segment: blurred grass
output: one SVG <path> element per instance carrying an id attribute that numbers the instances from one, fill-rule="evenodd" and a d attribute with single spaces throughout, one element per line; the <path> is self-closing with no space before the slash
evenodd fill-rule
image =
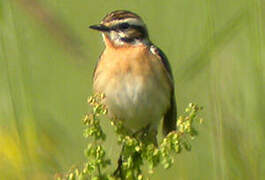
<path id="1" fill-rule="evenodd" d="M 198 139 L 194 143 L 193 150 L 178 157 L 176 165 L 170 171 L 161 171 L 152 179 L 160 179 L 164 176 L 173 179 L 262 179 L 265 171 L 264 135 L 265 123 L 265 75 L 264 71 L 265 65 L 265 2 L 260 0 L 216 1 L 212 0 L 186 1 L 143 1 L 139 0 L 117 1 L 112 0 L 106 1 L 58 1 L 9 0 L 0 2 L 0 179 L 52 179 L 56 172 L 65 172 L 72 164 L 81 165 L 85 143 L 82 137 L 82 128 L 81 117 L 87 109 L 86 98 L 91 92 L 91 77 L 94 65 L 103 47 L 100 35 L 88 30 L 88 25 L 99 22 L 106 13 L 116 9 L 126 9 L 134 11 L 141 15 L 148 26 L 152 41 L 163 49 L 170 60 L 176 81 L 176 90 L 177 102 L 180 114 L 188 102 L 197 102 L 205 107 L 204 117 L 206 121 Z M 117 149 L 111 148 L 110 152 L 114 157 Z M 37 14 L 41 12 L 46 12 L 41 16 Z M 114 144 L 109 137 L 110 145 Z"/>

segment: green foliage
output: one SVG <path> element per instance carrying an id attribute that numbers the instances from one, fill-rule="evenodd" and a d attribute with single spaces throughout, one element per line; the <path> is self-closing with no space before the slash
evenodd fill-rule
<path id="1" fill-rule="evenodd" d="M 136 136 L 132 136 L 129 130 L 124 127 L 121 122 L 116 119 L 111 119 L 110 121 L 116 132 L 118 142 L 122 145 L 122 149 L 120 163 L 118 169 L 113 174 L 109 174 L 105 171 L 107 167 L 112 165 L 111 160 L 106 156 L 106 152 L 101 143 L 106 140 L 106 136 L 102 129 L 100 123 L 102 116 L 106 115 L 108 111 L 106 107 L 101 102 L 104 97 L 102 94 L 97 94 L 88 98 L 88 102 L 92 108 L 92 112 L 86 115 L 83 121 L 86 126 L 84 133 L 84 137 L 92 139 L 85 150 L 85 154 L 87 161 L 81 171 L 74 169 L 64 177 L 69 180 L 80 179 L 105 180 L 120 179 L 139 180 L 148 179 L 142 170 L 145 163 L 148 167 L 148 174 L 154 174 L 154 168 L 161 165 L 166 169 L 170 168 L 174 162 L 175 155 L 180 153 L 184 149 L 190 152 L 191 148 L 191 141 L 198 134 L 194 128 L 194 122 L 202 122 L 202 119 L 198 117 L 198 114 L 202 108 L 192 103 L 186 108 L 184 116 L 180 116 L 177 121 L 177 130 L 170 133 L 166 136 L 158 146 L 156 146 L 152 143 L 144 143 L 141 139 Z"/>

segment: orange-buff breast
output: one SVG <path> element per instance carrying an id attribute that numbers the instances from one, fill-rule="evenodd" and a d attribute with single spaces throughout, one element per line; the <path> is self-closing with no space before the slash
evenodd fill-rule
<path id="1" fill-rule="evenodd" d="M 95 72 L 93 87 L 96 92 L 104 93 L 106 97 L 104 101 L 108 108 L 111 116 L 114 116 L 123 121 L 124 121 L 124 125 L 132 130 L 138 130 L 149 124 L 155 128 L 156 128 L 161 118 L 169 106 L 170 102 L 170 87 L 167 75 L 164 68 L 159 59 L 155 55 L 150 52 L 149 47 L 142 45 L 137 46 L 130 46 L 118 48 L 108 47 L 104 50 Z"/>

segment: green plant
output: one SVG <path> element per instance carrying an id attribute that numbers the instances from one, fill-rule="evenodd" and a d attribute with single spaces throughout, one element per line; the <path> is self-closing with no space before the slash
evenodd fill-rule
<path id="1" fill-rule="evenodd" d="M 198 117 L 198 114 L 202 108 L 192 103 L 186 108 L 184 116 L 179 116 L 177 123 L 178 130 L 170 133 L 166 136 L 158 146 L 151 144 L 144 143 L 138 138 L 130 135 L 130 132 L 123 126 L 121 121 L 113 119 L 110 121 L 112 126 L 113 126 L 118 137 L 118 143 L 123 145 L 121 155 L 122 161 L 119 162 L 119 173 L 109 174 L 105 172 L 106 167 L 111 165 L 111 160 L 106 156 L 106 152 L 101 143 L 106 140 L 106 136 L 102 129 L 100 122 L 102 116 L 107 114 L 108 111 L 105 105 L 100 102 L 104 98 L 104 94 L 96 94 L 93 96 L 89 97 L 88 102 L 92 108 L 92 112 L 87 114 L 86 115 L 83 121 L 86 126 L 84 133 L 84 137 L 93 139 L 93 141 L 89 143 L 85 151 L 85 155 L 88 159 L 80 172 L 77 168 L 72 169 L 65 177 L 65 179 L 73 180 L 78 179 L 107 180 L 123 179 L 138 180 L 148 179 L 143 172 L 143 165 L 148 164 L 148 173 L 154 173 L 154 168 L 161 164 L 166 169 L 170 168 L 174 161 L 174 155 L 179 153 L 184 149 L 190 152 L 191 148 L 191 144 L 190 141 L 196 137 L 197 133 L 193 126 L 196 121 L 201 123 L 202 119 Z"/>

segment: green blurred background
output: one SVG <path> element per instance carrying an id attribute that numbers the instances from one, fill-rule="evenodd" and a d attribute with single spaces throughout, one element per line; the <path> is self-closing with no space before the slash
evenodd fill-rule
<path id="1" fill-rule="evenodd" d="M 175 77 L 176 97 L 180 115 L 189 102 L 194 102 L 204 106 L 203 117 L 206 121 L 199 129 L 199 136 L 193 143 L 193 149 L 176 157 L 176 162 L 173 168 L 167 171 L 158 169 L 151 179 L 177 179 L 181 180 L 206 179 L 222 180 L 233 179 L 264 179 L 265 175 L 265 69 L 265 0 L 259 0 L 170 0 L 166 1 L 150 0 L 74 0 L 0 0 L 0 179 L 53 179 L 55 173 L 64 173 L 73 165 L 80 166 L 85 159 L 82 153 L 87 141 L 82 137 L 83 126 L 81 120 L 88 107 L 86 100 L 91 93 L 92 75 L 93 69 L 97 59 L 104 46 L 99 34 L 88 29 L 88 25 L 98 23 L 106 13 L 118 9 L 132 10 L 142 16 L 148 27 L 152 41 L 164 50 L 168 57 Z M 109 154 L 114 157 L 119 149 L 109 148 Z M 107 140 L 108 147 L 112 146 L 114 140 L 111 134 Z"/>

